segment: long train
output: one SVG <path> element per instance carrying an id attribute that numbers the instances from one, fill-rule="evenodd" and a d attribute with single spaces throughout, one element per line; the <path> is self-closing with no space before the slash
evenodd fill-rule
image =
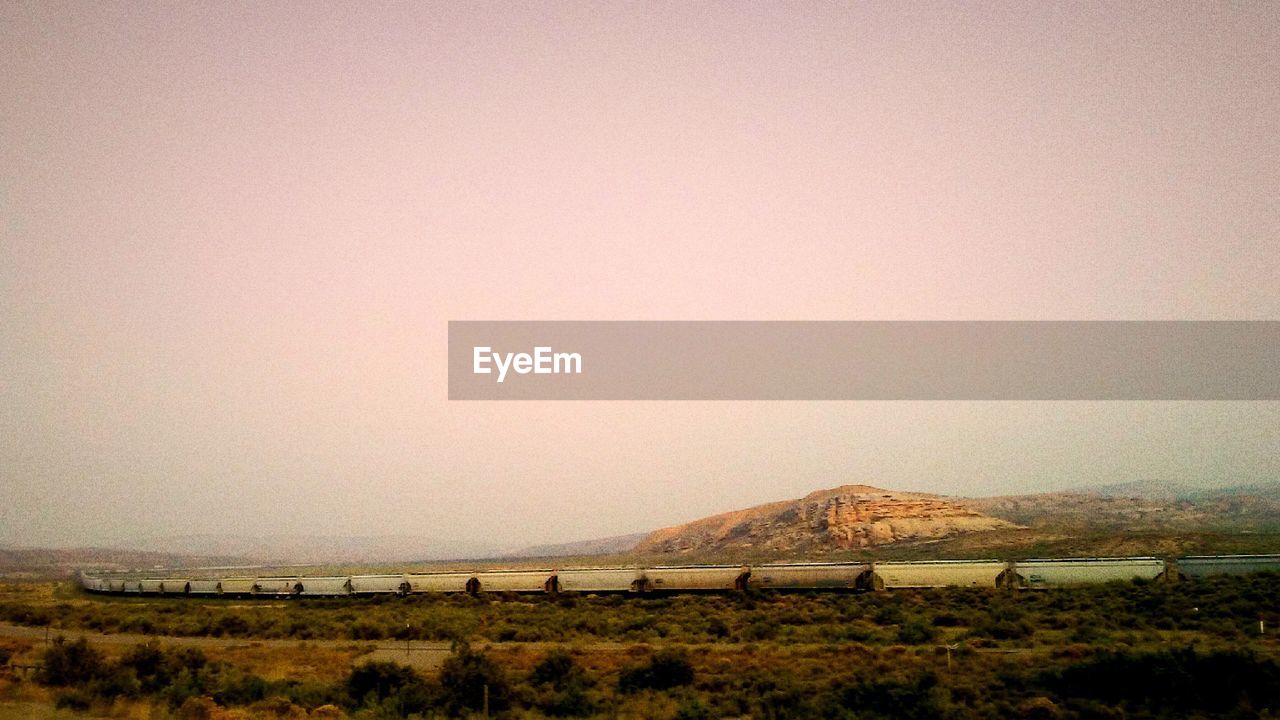
<path id="1" fill-rule="evenodd" d="M 869 590 L 946 587 L 1038 588 L 1113 581 L 1166 580 L 1271 571 L 1280 573 L 1280 555 L 1237 555 L 1233 556 L 1197 556 L 1166 560 L 1153 557 L 930 561 L 589 568 L 550 570 L 508 570 L 336 576 L 275 576 L 206 578 L 186 577 L 140 577 L 128 574 L 81 573 L 79 582 L 87 591 L 108 594 L 213 597 L 326 597 L 434 593 L 622 593 L 746 591 L 756 589 L 805 590 Z"/>

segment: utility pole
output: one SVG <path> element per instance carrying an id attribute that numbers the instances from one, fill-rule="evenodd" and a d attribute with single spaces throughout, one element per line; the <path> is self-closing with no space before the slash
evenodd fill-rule
<path id="1" fill-rule="evenodd" d="M 410 624 L 406 622 L 406 631 L 405 635 L 406 643 L 406 657 L 408 657 L 410 653 L 410 644 L 411 640 L 410 631 Z"/>
<path id="2" fill-rule="evenodd" d="M 954 644 L 945 644 L 941 646 L 946 649 L 947 667 L 949 672 L 952 668 L 952 651 L 958 649 L 958 643 Z"/>

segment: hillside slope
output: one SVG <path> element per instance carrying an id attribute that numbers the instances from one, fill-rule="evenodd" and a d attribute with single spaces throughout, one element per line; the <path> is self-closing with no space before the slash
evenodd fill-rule
<path id="1" fill-rule="evenodd" d="M 751 549 L 774 552 L 806 553 L 817 551 L 858 549 L 907 541 L 936 540 L 962 534 L 1016 528 L 1013 523 L 989 516 L 943 496 L 890 491 L 865 485 L 847 485 L 812 493 L 798 500 L 776 502 L 721 514 L 653 532 L 636 547 L 636 552 L 647 554 L 679 554 Z"/>
<path id="2" fill-rule="evenodd" d="M 1150 530 L 1177 531 L 1204 531 L 1274 532 L 1280 529 L 1280 485 L 1257 485 L 1193 491 L 1187 490 L 1172 491 L 1164 495 L 1154 492 L 1139 492 L 1131 486 L 1117 486 L 1128 493 L 1105 488 L 1102 492 L 1088 490 L 967 499 L 962 503 L 978 512 L 1032 528 L 1069 528 L 1123 532 Z"/>

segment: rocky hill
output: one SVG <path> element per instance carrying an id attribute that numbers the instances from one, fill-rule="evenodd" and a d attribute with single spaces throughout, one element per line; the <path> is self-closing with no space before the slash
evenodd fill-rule
<path id="1" fill-rule="evenodd" d="M 777 502 L 722 514 L 653 532 L 636 547 L 636 552 L 647 554 L 675 554 L 740 550 L 803 553 L 864 548 L 908 541 L 937 540 L 963 534 L 1017 528 L 1013 523 L 986 515 L 973 508 L 943 496 L 891 491 L 864 485 L 848 485 L 812 493 L 798 500 Z"/>

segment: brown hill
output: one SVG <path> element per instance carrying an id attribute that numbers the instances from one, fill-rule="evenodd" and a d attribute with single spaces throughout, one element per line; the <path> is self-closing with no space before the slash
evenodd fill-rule
<path id="1" fill-rule="evenodd" d="M 722 514 L 653 532 L 635 548 L 638 553 L 683 553 L 731 550 L 785 551 L 795 553 L 862 548 L 906 541 L 936 540 L 966 533 L 1016 528 L 1013 523 L 988 516 L 944 496 L 890 491 L 865 485 L 847 485 L 812 493 L 798 500 L 777 502 Z"/>
<path id="2" fill-rule="evenodd" d="M 1109 490 L 1043 493 L 1031 495 L 978 498 L 963 500 L 964 505 L 979 512 L 1032 528 L 1067 528 L 1129 532 L 1152 530 L 1202 531 L 1207 529 L 1258 532 L 1274 532 L 1280 529 L 1280 494 L 1275 486 L 1247 486 L 1163 495 L 1157 493 L 1125 494 Z"/>

